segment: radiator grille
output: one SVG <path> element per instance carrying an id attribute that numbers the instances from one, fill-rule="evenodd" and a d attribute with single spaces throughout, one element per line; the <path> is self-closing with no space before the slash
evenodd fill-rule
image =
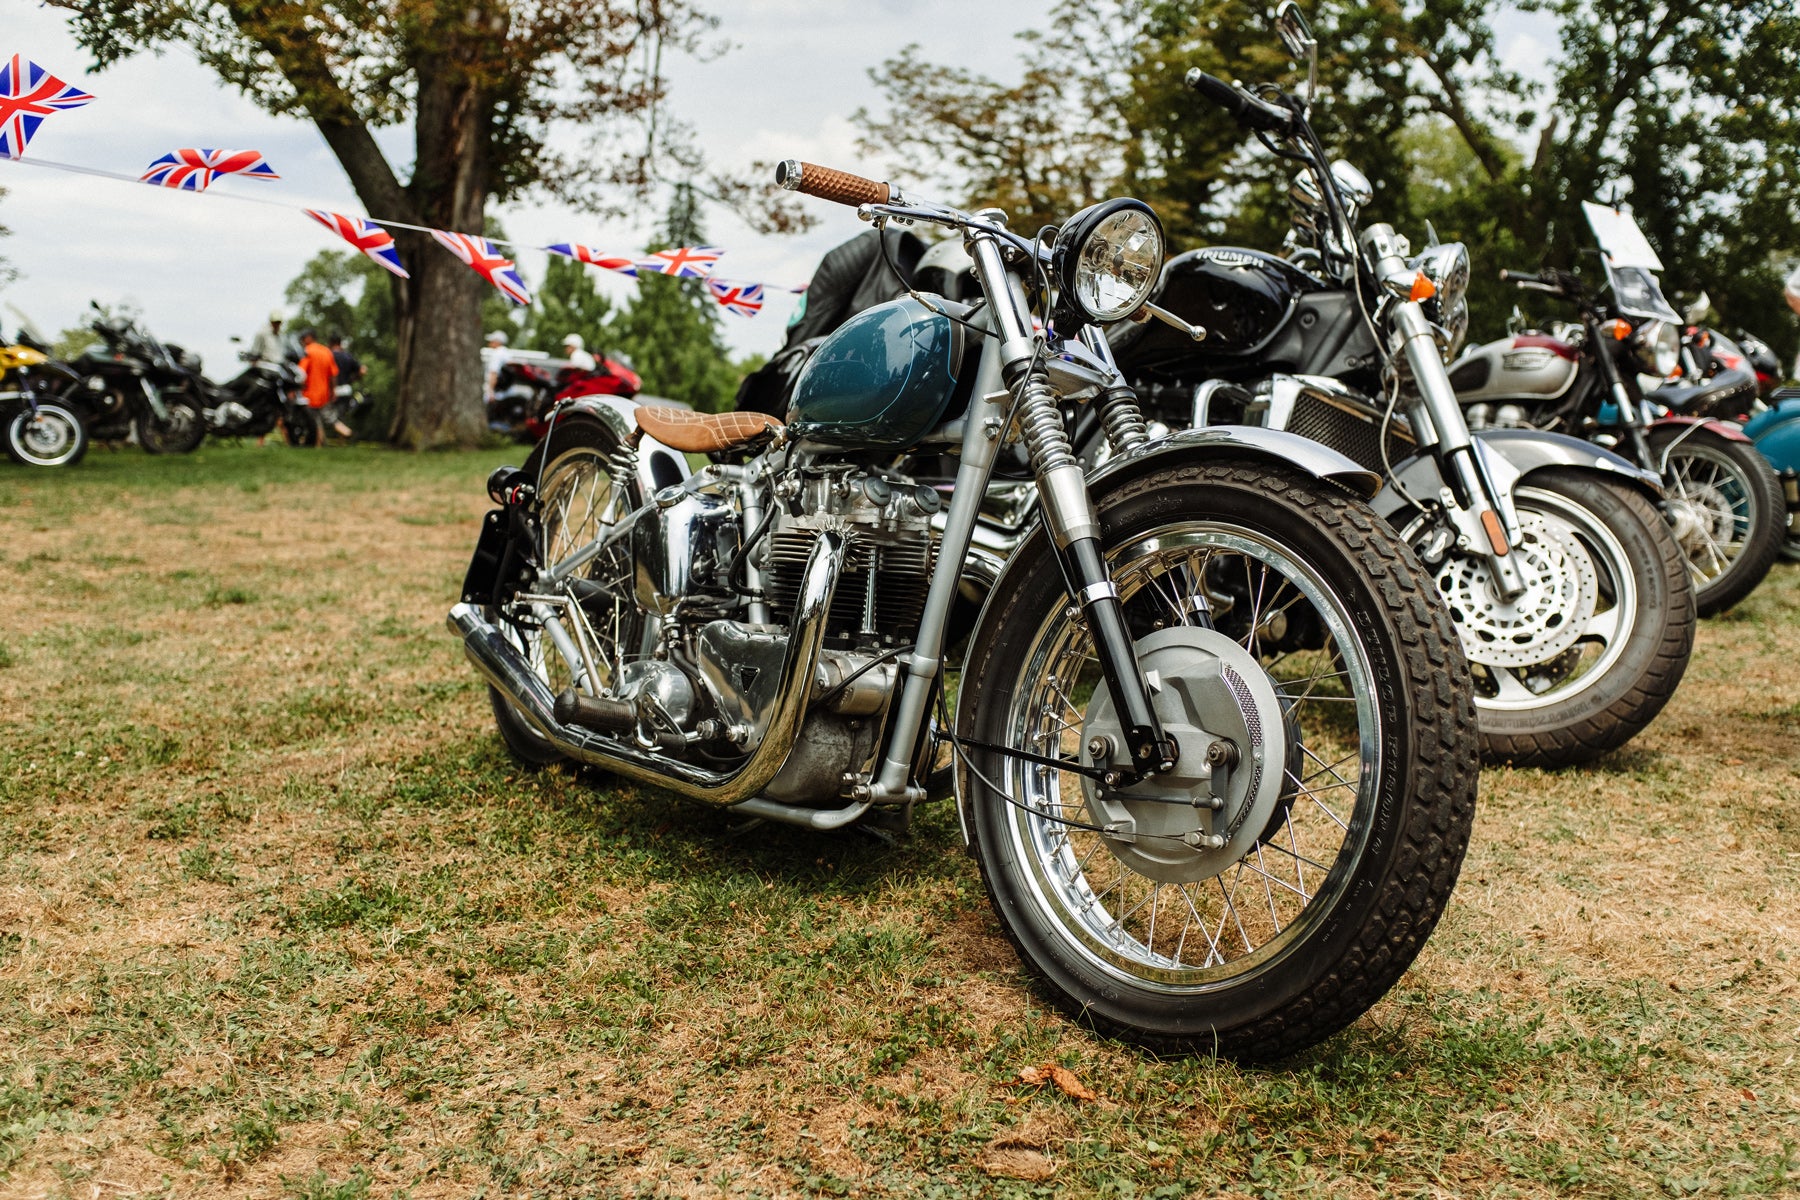
<path id="1" fill-rule="evenodd" d="M 1379 472 L 1383 469 L 1378 436 L 1380 417 L 1379 412 L 1353 413 L 1323 401 L 1310 392 L 1303 392 L 1296 401 L 1288 425 L 1289 431 L 1336 449 L 1366 469 Z M 1388 451 L 1391 462 L 1397 463 L 1415 452 L 1416 446 L 1403 418 L 1397 415 L 1388 426 Z"/>

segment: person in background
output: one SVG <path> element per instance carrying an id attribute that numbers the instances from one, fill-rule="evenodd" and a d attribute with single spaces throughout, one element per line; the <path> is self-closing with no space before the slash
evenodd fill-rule
<path id="1" fill-rule="evenodd" d="M 1784 288 L 1785 297 L 1789 305 L 1797 315 L 1800 315 L 1800 267 L 1796 267 L 1793 273 L 1787 278 Z M 1797 355 L 1794 366 L 1794 378 L 1800 379 L 1800 355 Z"/>
<path id="2" fill-rule="evenodd" d="M 583 338 L 579 334 L 571 333 L 563 339 L 563 353 L 572 368 L 586 372 L 594 372 L 597 368 L 596 360 L 593 354 L 585 350 Z"/>
<path id="3" fill-rule="evenodd" d="M 337 364 L 330 350 L 318 341 L 313 331 L 309 329 L 299 333 L 302 348 L 301 367 L 304 377 L 303 393 L 310 408 L 316 411 L 324 408 L 331 402 L 337 373 Z"/>
<path id="4" fill-rule="evenodd" d="M 285 348 L 281 334 L 283 315 L 280 310 L 270 312 L 267 326 L 256 333 L 252 339 L 247 352 L 249 358 L 253 361 L 280 363 L 285 357 Z"/>
<path id="5" fill-rule="evenodd" d="M 484 371 L 484 404 L 492 402 L 498 372 L 505 359 L 508 346 L 508 336 L 504 331 L 494 330 L 486 335 L 481 353 Z"/>
<path id="6" fill-rule="evenodd" d="M 333 333 L 329 339 L 328 345 L 336 367 L 336 383 L 333 390 L 334 402 L 329 416 L 335 433 L 346 440 L 352 437 L 352 431 L 343 420 L 344 414 L 351 404 L 356 384 L 366 373 L 366 367 L 349 351 L 341 334 Z"/>

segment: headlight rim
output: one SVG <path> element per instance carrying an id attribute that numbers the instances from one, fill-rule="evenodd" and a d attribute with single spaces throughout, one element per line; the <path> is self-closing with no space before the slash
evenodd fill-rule
<path id="1" fill-rule="evenodd" d="M 1129 318 L 1155 295 L 1168 255 L 1167 237 L 1159 218 L 1150 204 L 1131 197 L 1115 197 L 1089 206 L 1072 216 L 1059 227 L 1052 252 L 1051 274 L 1057 289 L 1057 302 L 1052 321 L 1059 332 L 1067 334 L 1087 324 L 1110 325 Z M 1076 284 L 1081 252 L 1089 240 L 1109 218 L 1126 211 L 1134 211 L 1146 217 L 1157 238 L 1157 263 L 1150 283 L 1137 298 L 1115 315 L 1094 314 L 1081 302 Z"/>
<path id="2" fill-rule="evenodd" d="M 1650 319 L 1642 322 L 1632 331 L 1631 342 L 1637 363 L 1644 373 L 1661 378 L 1668 378 L 1680 364 L 1681 332 L 1673 322 Z M 1666 345 L 1660 340 L 1667 333 Z"/>

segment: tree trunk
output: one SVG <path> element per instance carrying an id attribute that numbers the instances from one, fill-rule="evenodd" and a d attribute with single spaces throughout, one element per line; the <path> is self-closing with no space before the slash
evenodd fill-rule
<path id="1" fill-rule="evenodd" d="M 480 310 L 487 282 L 426 235 L 401 231 L 395 235 L 413 275 L 410 280 L 395 279 L 398 402 L 390 436 L 395 443 L 414 449 L 473 447 L 487 433 L 482 391 Z M 480 236 L 484 231 L 491 102 L 455 63 L 435 56 L 417 64 L 416 156 L 413 177 L 405 189 L 421 224 Z"/>
<path id="2" fill-rule="evenodd" d="M 396 242 L 411 274 L 411 280 L 392 279 L 395 297 L 397 405 L 389 436 L 394 443 L 413 449 L 472 447 L 487 433 L 482 392 L 480 312 L 486 283 L 427 235 L 396 231 Z"/>

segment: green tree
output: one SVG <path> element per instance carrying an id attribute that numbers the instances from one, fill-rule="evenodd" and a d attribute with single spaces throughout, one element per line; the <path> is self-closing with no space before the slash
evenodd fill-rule
<path id="1" fill-rule="evenodd" d="M 700 280 L 678 279 L 658 274 L 641 275 L 634 299 L 620 310 L 610 325 L 610 348 L 627 355 L 642 380 L 645 392 L 690 404 L 699 411 L 713 412 L 729 407 L 739 379 L 721 338 L 719 309 Z M 692 187 L 677 186 L 656 248 L 705 244 Z"/>
<path id="2" fill-rule="evenodd" d="M 660 65 L 664 47 L 689 49 L 711 24 L 688 0 L 591 0 L 287 0 L 273 4 L 236 0 L 54 0 L 69 11 L 77 37 L 103 67 L 144 49 L 183 43 L 207 66 L 270 111 L 310 118 L 370 214 L 432 228 L 479 231 L 488 204 L 540 190 L 595 208 L 607 187 L 643 188 L 667 145 L 653 137 L 623 144 L 632 121 L 652 115 L 664 88 Z M 394 439 L 410 447 L 475 443 L 485 433 L 478 352 L 484 283 L 420 232 L 394 231 L 411 279 L 391 278 L 397 383 Z M 409 163 L 391 164 L 376 141 L 376 129 L 402 124 L 412 129 Z M 564 152 L 552 133 L 569 124 L 590 130 L 590 144 Z"/>
<path id="3" fill-rule="evenodd" d="M 607 347 L 610 334 L 608 324 L 613 312 L 612 304 L 599 292 L 591 273 L 594 269 L 574 260 L 552 255 L 547 264 L 543 283 L 536 291 L 533 305 L 526 311 L 520 344 L 525 348 L 558 352 L 569 333 L 581 336 L 590 352 L 599 354 Z"/>

